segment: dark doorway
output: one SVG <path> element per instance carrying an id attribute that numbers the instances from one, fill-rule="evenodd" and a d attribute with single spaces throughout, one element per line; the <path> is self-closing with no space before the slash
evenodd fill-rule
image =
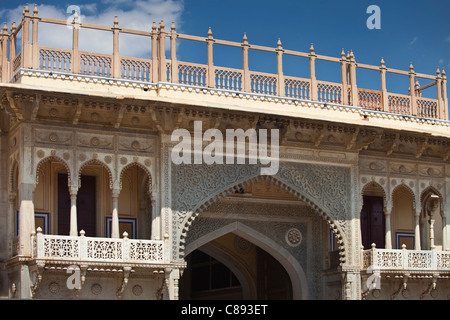
<path id="1" fill-rule="evenodd" d="M 96 236 L 96 176 L 81 175 L 81 186 L 78 191 L 77 196 L 77 224 L 78 232 L 84 230 L 86 236 Z M 58 235 L 69 235 L 70 229 L 70 205 L 71 207 L 70 195 L 68 187 L 68 178 L 67 174 L 58 174 Z"/>
<path id="2" fill-rule="evenodd" d="M 385 248 L 385 219 L 383 209 L 383 198 L 375 196 L 363 196 L 363 206 L 360 217 L 361 225 L 362 244 L 364 247 L 364 249 L 370 249 L 372 244 L 375 243 L 377 248 Z"/>

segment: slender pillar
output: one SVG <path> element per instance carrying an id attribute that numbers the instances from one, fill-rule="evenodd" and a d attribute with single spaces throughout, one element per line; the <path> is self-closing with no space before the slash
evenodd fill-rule
<path id="1" fill-rule="evenodd" d="M 442 93 L 443 103 L 443 107 L 442 111 L 440 115 L 442 120 L 448 120 L 448 102 L 447 83 L 447 79 L 445 70 L 443 68 L 442 73 Z"/>
<path id="2" fill-rule="evenodd" d="M 9 76 L 10 80 L 14 75 L 14 62 L 16 55 L 16 33 L 15 35 L 16 28 L 16 24 L 17 23 L 13 22 L 11 28 L 11 32 L 9 38 L 9 44 L 10 42 L 9 51 L 9 72 L 10 72 Z"/>
<path id="3" fill-rule="evenodd" d="M 2 68 L 1 73 L 2 82 L 7 82 L 8 78 L 8 37 L 9 39 L 7 24 L 5 23 L 1 31 L 1 52 L 0 56 L 1 58 L 1 64 Z"/>
<path id="4" fill-rule="evenodd" d="M 386 77 L 386 71 L 387 69 L 385 63 L 384 58 L 382 58 L 381 63 L 380 69 L 381 81 L 382 101 L 383 107 L 383 111 L 389 112 L 389 104 L 387 88 Z"/>
<path id="5" fill-rule="evenodd" d="M 22 37 L 21 42 L 22 46 L 21 48 L 22 52 L 21 59 L 21 66 L 26 68 L 30 68 L 31 66 L 31 62 L 29 36 L 29 30 L 30 20 L 28 3 L 24 8 L 23 12 L 22 29 Z"/>
<path id="6" fill-rule="evenodd" d="M 173 83 L 177 83 L 179 82 L 178 75 L 178 64 L 176 54 L 176 41 L 177 37 L 175 25 L 172 21 L 171 32 L 171 36 L 170 40 L 171 40 L 170 44 L 171 58 L 171 82 Z"/>
<path id="7" fill-rule="evenodd" d="M 77 218 L 77 206 L 76 204 L 78 188 L 71 188 L 70 191 L 71 206 L 70 213 L 70 231 L 69 235 L 72 236 L 76 236 L 78 235 Z"/>
<path id="8" fill-rule="evenodd" d="M 74 18 L 72 23 L 73 27 L 73 31 L 72 52 L 72 59 L 71 72 L 76 74 L 80 73 L 80 68 L 79 45 L 79 33 L 80 23 L 78 19 L 78 14 L 75 10 Z"/>
<path id="9" fill-rule="evenodd" d="M 415 237 L 414 250 L 421 250 L 420 225 L 420 217 L 421 211 L 419 210 L 415 212 L 414 220 L 415 228 L 414 226 L 415 233 Z"/>
<path id="10" fill-rule="evenodd" d="M 207 44 L 207 56 L 208 74 L 208 78 L 206 79 L 207 83 L 206 85 L 209 87 L 214 88 L 215 86 L 215 72 L 213 58 L 213 45 L 215 40 L 213 38 L 211 28 L 209 28 L 208 32 L 208 36 L 206 40 Z"/>
<path id="11" fill-rule="evenodd" d="M 447 226 L 445 213 L 442 211 L 441 210 L 442 224 L 442 249 L 443 251 L 447 250 L 448 247 L 447 242 L 448 237 L 447 232 Z"/>
<path id="12" fill-rule="evenodd" d="M 311 90 L 310 95 L 310 99 L 317 102 L 318 98 L 317 84 L 315 67 L 316 53 L 315 55 L 313 44 L 311 44 L 309 57 L 310 65 L 310 79 L 311 83 L 310 90 Z"/>
<path id="13" fill-rule="evenodd" d="M 351 104 L 354 106 L 358 106 L 359 103 L 358 98 L 358 91 L 356 79 L 356 62 L 355 57 L 353 51 L 351 51 L 350 54 L 350 68 L 351 86 L 352 84 L 351 91 L 351 97 L 352 99 Z"/>
<path id="14" fill-rule="evenodd" d="M 439 196 L 433 194 L 428 201 L 428 205 L 427 209 L 429 217 L 429 229 L 430 249 L 433 250 L 435 249 L 434 235 L 434 231 L 435 215 L 437 212 L 438 207 L 439 209 Z"/>
<path id="15" fill-rule="evenodd" d="M 167 72 L 166 65 L 165 46 L 165 42 L 166 32 L 164 28 L 164 24 L 162 20 L 159 26 L 159 81 L 163 82 L 167 82 L 167 77 L 166 70 Z"/>
<path id="16" fill-rule="evenodd" d="M 111 237 L 114 238 L 120 238 L 119 229 L 118 205 L 118 197 L 119 199 L 120 190 L 115 189 L 113 190 L 112 191 L 112 226 Z"/>
<path id="17" fill-rule="evenodd" d="M 393 212 L 386 209 L 385 210 L 385 248 L 388 249 L 392 249 L 392 245 L 391 226 L 391 217 Z"/>
<path id="18" fill-rule="evenodd" d="M 113 51 L 112 72 L 112 77 L 115 78 L 121 78 L 121 73 L 120 75 L 121 67 L 120 63 L 119 46 L 119 36 L 120 30 L 117 16 L 115 16 L 114 23 L 114 25 L 112 29 L 113 33 Z"/>
<path id="19" fill-rule="evenodd" d="M 283 61 L 282 63 L 284 49 L 283 51 L 281 40 L 279 39 L 278 39 L 276 52 L 277 56 L 277 81 L 276 94 L 279 96 L 285 96 L 284 76 L 283 71 Z"/>
<path id="20" fill-rule="evenodd" d="M 159 205 L 157 200 L 159 199 L 159 194 L 155 193 L 154 192 L 151 196 L 152 211 L 151 232 L 151 239 L 154 240 L 161 240 L 161 225 L 160 220 L 161 218 Z"/>
<path id="21" fill-rule="evenodd" d="M 38 23 L 40 19 L 38 15 L 38 11 L 36 3 L 33 10 L 32 25 L 32 68 L 35 69 L 39 69 L 40 63 L 40 59 L 38 41 Z"/>
<path id="22" fill-rule="evenodd" d="M 345 106 L 349 104 L 348 93 L 348 88 L 347 69 L 347 61 L 344 49 L 342 49 L 341 56 L 340 65 L 341 63 L 341 74 L 342 94 L 342 102 Z"/>
<path id="23" fill-rule="evenodd" d="M 247 37 L 245 33 L 244 32 L 242 48 L 243 52 L 243 91 L 246 92 L 251 92 L 251 84 L 249 67 L 248 52 L 249 46 Z"/>
<path id="24" fill-rule="evenodd" d="M 409 69 L 409 75 L 410 83 L 409 87 L 410 103 L 410 110 L 409 110 L 411 115 L 419 115 L 420 111 L 418 110 L 418 106 L 416 102 L 415 85 L 415 74 L 413 66 L 411 62 Z"/>
<path id="25" fill-rule="evenodd" d="M 152 78 L 151 78 L 154 83 L 158 82 L 158 61 L 157 40 L 158 35 L 157 31 L 157 27 L 155 22 L 153 22 L 151 36 L 151 47 L 152 65 L 152 69 L 151 74 L 152 72 Z"/>

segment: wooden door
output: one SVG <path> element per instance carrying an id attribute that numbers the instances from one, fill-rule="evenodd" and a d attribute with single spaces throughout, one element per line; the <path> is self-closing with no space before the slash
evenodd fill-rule
<path id="1" fill-rule="evenodd" d="M 361 224 L 361 228 L 362 242 L 364 249 L 370 249 L 372 244 L 375 243 L 377 248 L 385 248 L 385 219 L 383 209 L 383 198 L 374 196 L 363 196 L 363 206 L 360 217 Z"/>

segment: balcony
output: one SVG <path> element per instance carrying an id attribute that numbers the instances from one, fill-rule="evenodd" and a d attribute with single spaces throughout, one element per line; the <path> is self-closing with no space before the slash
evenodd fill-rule
<path id="1" fill-rule="evenodd" d="M 154 23 L 151 32 L 120 28 L 117 16 L 112 26 L 94 25 L 80 22 L 75 13 L 72 23 L 62 20 L 40 17 L 36 6 L 31 15 L 27 5 L 23 13 L 23 19 L 17 27 L 14 23 L 9 32 L 5 24 L 0 35 L 2 48 L 0 57 L 1 83 L 18 82 L 20 78 L 34 73 L 42 76 L 60 79 L 76 79 L 80 77 L 87 81 L 101 82 L 113 85 L 145 86 L 149 84 L 164 83 L 215 90 L 285 98 L 291 100 L 309 101 L 350 106 L 364 110 L 417 118 L 448 120 L 447 78 L 444 70 L 438 70 L 435 75 L 416 73 L 412 65 L 407 71 L 388 68 L 382 59 L 379 66 L 357 63 L 353 52 L 342 52 L 340 57 L 330 57 L 316 54 L 313 45 L 307 53 L 284 49 L 279 40 L 275 48 L 250 44 L 245 34 L 242 42 L 214 39 L 210 29 L 206 37 L 195 36 L 177 33 L 174 25 L 167 31 L 162 21 L 158 27 Z M 73 29 L 73 49 L 50 48 L 38 44 L 38 25 L 42 23 L 67 26 Z M 111 32 L 113 41 L 113 53 L 108 54 L 80 51 L 78 44 L 80 28 L 92 29 Z M 203 64 L 177 61 L 177 39 L 205 43 L 207 50 L 207 63 Z M 149 43 L 148 59 L 119 56 L 119 37 L 120 33 L 148 38 L 141 43 Z M 218 45 L 239 48 L 242 52 L 242 69 L 230 68 L 214 65 L 213 60 L 213 49 Z M 253 71 L 249 67 L 249 50 L 272 53 L 276 58 L 277 74 Z M 288 76 L 283 73 L 283 57 L 287 55 L 302 59 L 308 59 L 310 72 L 308 78 Z M 316 63 L 320 60 L 340 64 L 342 82 L 338 83 L 323 81 L 316 78 Z M 357 68 L 375 71 L 380 74 L 381 91 L 359 88 L 356 79 Z M 410 94 L 389 93 L 386 83 L 386 74 L 393 74 L 405 76 L 409 79 L 405 84 Z M 422 97 L 422 91 L 432 87 L 436 87 L 436 99 Z M 166 58 L 166 41 L 170 42 L 170 58 Z M 429 83 L 420 86 L 417 79 L 422 79 Z M 16 47 L 16 41 L 21 38 L 20 51 Z M 30 43 L 30 24 L 33 25 Z"/>
<path id="2" fill-rule="evenodd" d="M 32 236 L 32 259 L 36 260 L 36 264 L 55 265 L 86 265 L 92 268 L 99 267 L 147 267 L 160 268 L 164 266 L 165 260 L 164 240 L 142 240 L 128 239 L 126 232 L 122 238 L 111 238 L 89 237 L 84 237 L 84 231 L 80 231 L 80 236 L 72 236 L 50 235 L 43 234 L 41 229 L 37 228 L 37 233 Z"/>
<path id="3" fill-rule="evenodd" d="M 382 273 L 420 274 L 427 274 L 431 275 L 436 274 L 450 274 L 450 251 L 420 250 L 407 250 L 404 245 L 402 249 L 377 249 L 373 244 L 371 249 L 365 250 L 362 251 L 362 270 L 367 270 L 378 271 Z"/>

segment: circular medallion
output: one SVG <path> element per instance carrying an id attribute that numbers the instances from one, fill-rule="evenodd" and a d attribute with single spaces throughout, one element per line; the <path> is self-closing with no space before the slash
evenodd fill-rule
<path id="1" fill-rule="evenodd" d="M 302 240 L 302 236 L 301 232 L 298 229 L 294 228 L 290 228 L 286 233 L 285 237 L 286 241 L 290 246 L 294 247 L 300 245 Z"/>

